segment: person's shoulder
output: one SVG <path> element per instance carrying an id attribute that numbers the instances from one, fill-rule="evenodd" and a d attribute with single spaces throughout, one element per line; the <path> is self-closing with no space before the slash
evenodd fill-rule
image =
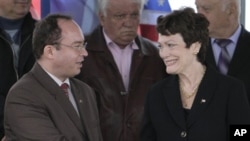
<path id="1" fill-rule="evenodd" d="M 70 82 L 78 89 L 79 93 L 76 94 L 83 95 L 85 96 L 83 97 L 88 97 L 89 101 L 91 99 L 93 102 L 94 100 L 96 95 L 94 89 L 91 87 L 86 83 L 82 81 L 77 79 L 78 78 L 70 78 Z"/>
<path id="2" fill-rule="evenodd" d="M 38 20 L 34 18 L 33 17 L 31 13 L 30 12 L 28 13 L 24 16 L 24 24 L 31 23 L 33 24 L 39 21 L 40 20 Z"/>
<path id="3" fill-rule="evenodd" d="M 25 74 L 21 77 L 23 78 L 21 78 L 11 87 L 14 88 L 21 88 L 19 87 L 24 88 L 26 88 L 24 87 L 30 88 L 30 85 L 33 84 L 34 84 L 36 79 L 34 79 L 33 74 L 29 72 Z"/>
<path id="4" fill-rule="evenodd" d="M 141 36 L 137 36 L 137 37 L 141 43 L 149 46 L 157 49 L 157 43 L 151 40 Z"/>
<path id="5" fill-rule="evenodd" d="M 175 85 L 175 84 L 178 80 L 176 79 L 178 79 L 176 75 L 167 75 L 164 79 L 160 80 L 157 82 L 153 84 L 151 88 L 154 89 L 161 89 L 161 88 L 173 85 Z"/>
<path id="6" fill-rule="evenodd" d="M 236 83 L 240 81 L 238 79 L 231 76 L 222 74 L 217 70 L 209 64 L 206 64 L 207 69 L 207 73 L 208 73 L 207 77 L 212 77 L 214 81 L 218 81 L 221 82 L 222 80 L 222 83 L 227 83 L 236 82 Z"/>
<path id="7" fill-rule="evenodd" d="M 32 73 L 29 72 L 27 73 L 15 83 L 12 86 L 9 91 L 7 95 L 8 99 L 12 99 L 12 98 L 16 99 L 18 97 L 20 99 L 24 98 L 24 96 L 26 100 L 29 96 L 29 98 L 34 100 L 37 95 L 38 94 L 34 94 L 37 90 L 37 86 L 39 85 L 40 87 L 40 84 L 34 77 Z"/>
<path id="8" fill-rule="evenodd" d="M 244 26 L 242 26 L 241 32 L 239 37 L 238 42 L 249 42 L 250 44 L 250 39 L 249 41 L 250 35 L 250 31 L 246 30 Z"/>
<path id="9" fill-rule="evenodd" d="M 76 78 L 70 78 L 70 80 L 73 84 L 74 85 L 75 85 L 79 88 L 90 90 L 92 91 L 92 88 L 86 83 Z"/>
<path id="10" fill-rule="evenodd" d="M 227 82 L 233 83 L 231 84 L 233 85 L 235 84 L 244 85 L 243 83 L 244 82 L 239 79 L 232 76 L 226 75 L 221 76 L 225 78 L 223 79 Z"/>
<path id="11" fill-rule="evenodd" d="M 85 39 L 87 42 L 96 41 L 98 37 L 99 38 L 103 37 L 102 32 L 102 26 L 101 25 L 97 26 L 91 33 L 85 35 Z"/>
<path id="12" fill-rule="evenodd" d="M 148 39 L 141 36 L 137 36 L 135 39 L 136 44 L 140 47 L 144 54 L 153 55 L 157 55 L 158 57 L 159 53 L 158 55 L 159 51 L 159 47 L 158 47 L 156 42 L 153 41 Z"/>
<path id="13" fill-rule="evenodd" d="M 239 80 L 239 79 L 232 76 L 220 74 L 218 74 L 218 79 L 221 84 L 226 85 L 229 87 L 240 86 L 240 85 L 243 86 L 244 85 L 243 81 Z"/>
<path id="14" fill-rule="evenodd" d="M 242 33 L 247 35 L 250 36 L 250 31 L 248 31 L 243 25 L 242 28 Z"/>
<path id="15" fill-rule="evenodd" d="M 159 99 L 162 95 L 164 92 L 168 91 L 169 88 L 173 88 L 177 87 L 178 84 L 177 77 L 176 75 L 170 75 L 165 78 L 153 84 L 149 89 L 147 95 L 148 98 L 146 99 L 151 99 L 151 100 L 155 99 Z"/>

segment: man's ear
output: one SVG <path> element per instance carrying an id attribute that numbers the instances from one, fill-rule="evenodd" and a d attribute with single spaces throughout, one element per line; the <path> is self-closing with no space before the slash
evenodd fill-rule
<path id="1" fill-rule="evenodd" d="M 226 11 L 227 9 L 227 14 L 230 15 L 237 13 L 235 14 L 239 13 L 237 11 L 237 7 L 236 3 L 231 2 L 229 3 L 228 3 L 227 7 Z"/>
<path id="2" fill-rule="evenodd" d="M 105 15 L 103 13 L 99 12 L 98 15 L 101 26 L 103 26 L 103 25 L 105 18 L 104 19 Z"/>
<path id="3" fill-rule="evenodd" d="M 46 45 L 44 48 L 43 52 L 44 56 L 45 57 L 51 59 L 52 59 L 56 50 L 56 48 L 54 46 L 50 45 Z"/>

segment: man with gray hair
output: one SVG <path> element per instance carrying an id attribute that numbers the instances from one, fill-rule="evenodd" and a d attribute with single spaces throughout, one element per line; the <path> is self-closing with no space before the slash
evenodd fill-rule
<path id="1" fill-rule="evenodd" d="M 164 65 L 159 56 L 157 47 L 150 41 L 137 35 L 137 31 L 144 2 L 143 0 L 99 0 L 99 17 L 101 25 L 86 37 L 87 43 L 87 50 L 89 55 L 83 63 L 83 68 L 78 78 L 91 86 L 95 91 L 97 99 L 100 116 L 100 122 L 104 141 L 139 141 L 140 125 L 143 113 L 145 96 L 149 88 L 152 84 L 166 76 Z"/>
<path id="2" fill-rule="evenodd" d="M 210 40 L 210 44 L 207 50 L 207 55 L 206 59 L 208 63 L 212 64 L 212 66 L 216 68 L 226 75 L 232 76 L 243 81 L 245 85 L 247 91 L 248 97 L 249 102 L 250 100 L 250 63 L 246 60 L 250 60 L 250 33 L 245 29 L 243 25 L 240 24 L 240 12 L 241 0 L 196 0 L 195 2 L 198 12 L 203 14 L 210 22 L 209 28 Z M 222 47 L 221 44 L 225 44 L 225 47 Z"/>

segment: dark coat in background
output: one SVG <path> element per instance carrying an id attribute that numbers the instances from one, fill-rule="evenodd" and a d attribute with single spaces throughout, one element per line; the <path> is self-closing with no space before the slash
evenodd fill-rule
<path id="1" fill-rule="evenodd" d="M 18 69 L 14 68 L 13 52 L 11 47 L 11 43 L 8 41 L 3 29 L 0 28 L 0 139 L 4 136 L 3 117 L 4 104 L 6 96 L 11 86 L 20 78 L 32 68 L 35 61 L 35 59 L 32 50 L 32 41 L 33 31 L 36 22 L 32 17 L 30 13 L 25 16 L 25 17 L 22 25 L 20 31 L 21 35 L 20 44 L 20 49 L 19 56 Z"/>
<path id="2" fill-rule="evenodd" d="M 236 48 L 230 63 L 229 66 L 227 75 L 232 76 L 244 82 L 247 92 L 249 103 L 250 101 L 250 34 L 242 25 L 242 29 L 237 43 Z M 217 66 L 214 57 L 213 51 L 211 45 L 210 43 L 210 45 L 207 49 L 207 55 L 206 59 L 207 63 L 211 64 L 216 70 L 217 68 Z"/>

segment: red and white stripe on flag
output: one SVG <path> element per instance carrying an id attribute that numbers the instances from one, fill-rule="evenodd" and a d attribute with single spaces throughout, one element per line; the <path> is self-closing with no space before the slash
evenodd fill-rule
<path id="1" fill-rule="evenodd" d="M 156 21 L 158 17 L 158 16 L 162 15 L 166 15 L 167 13 L 171 12 L 171 9 L 168 0 L 146 0 L 145 2 L 144 9 L 142 13 L 141 20 L 140 28 L 140 32 L 142 36 L 154 41 L 157 41 L 158 37 L 158 36 L 155 25 L 156 25 Z"/>
<path id="2" fill-rule="evenodd" d="M 42 19 L 41 18 L 41 4 L 40 0 L 32 0 L 31 7 L 30 6 L 30 11 L 33 17 L 34 18 L 38 20 Z"/>

